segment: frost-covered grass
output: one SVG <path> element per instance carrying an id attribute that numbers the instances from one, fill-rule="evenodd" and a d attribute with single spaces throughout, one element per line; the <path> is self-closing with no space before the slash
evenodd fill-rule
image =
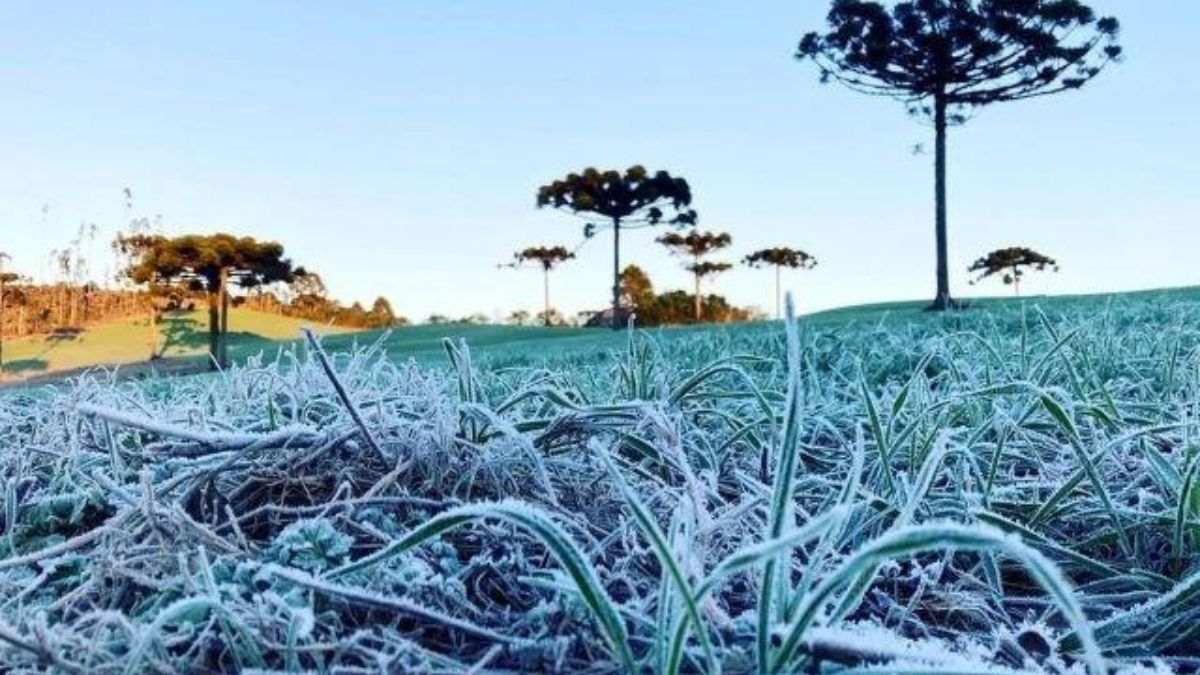
<path id="1" fill-rule="evenodd" d="M 0 397 L 3 528 L 0 544 L 0 670 L 94 673 L 273 671 L 349 673 L 566 671 L 581 672 L 1093 672 L 1200 667 L 1200 420 L 1200 304 L 1188 298 L 1050 304 L 1044 313 L 1035 303 L 899 321 L 813 321 L 707 333 L 631 334 L 609 354 L 503 354 L 475 362 L 467 344 L 448 341 L 443 368 L 382 358 L 386 343 L 328 356 L 312 345 L 210 377 L 114 384 L 100 373 L 49 393 L 13 392 Z"/>

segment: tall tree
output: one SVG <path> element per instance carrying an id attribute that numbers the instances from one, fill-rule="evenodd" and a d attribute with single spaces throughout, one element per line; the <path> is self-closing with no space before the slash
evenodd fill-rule
<path id="1" fill-rule="evenodd" d="M 782 268 L 797 269 L 813 269 L 817 264 L 816 258 L 802 250 L 785 247 L 775 247 L 758 250 L 748 255 L 743 258 L 743 263 L 752 268 L 758 268 L 764 266 L 772 266 L 775 270 L 775 299 L 776 319 L 781 318 L 781 272 Z"/>
<path id="2" fill-rule="evenodd" d="M 703 313 L 704 301 L 701 292 L 701 281 L 727 271 L 733 267 L 729 262 L 700 261 L 686 265 L 685 269 L 693 275 L 695 283 L 694 288 L 694 312 L 695 320 L 699 322 L 704 319 Z M 717 320 L 717 317 L 709 316 L 710 321 Z"/>
<path id="3" fill-rule="evenodd" d="M 1020 282 L 1026 270 L 1044 271 L 1048 269 L 1057 272 L 1059 269 L 1057 261 L 1032 249 L 1024 247 L 1010 247 L 993 251 L 977 260 L 968 268 L 968 272 L 979 274 L 971 281 L 972 285 L 992 275 L 1001 274 L 1004 284 L 1013 286 L 1015 295 L 1020 296 Z"/>
<path id="4" fill-rule="evenodd" d="M 612 328 L 619 329 L 622 324 L 620 301 L 620 234 L 622 230 L 654 226 L 664 223 L 683 226 L 696 223 L 697 213 L 691 209 L 692 195 L 687 181 L 680 177 L 674 177 L 664 170 L 651 175 L 643 166 L 635 165 L 623 173 L 614 170 L 602 171 L 589 167 L 581 173 L 573 173 L 538 188 L 536 203 L 539 208 L 547 206 L 566 210 L 584 217 L 598 217 L 604 220 L 600 223 L 588 223 L 584 228 L 584 237 L 592 238 L 599 228 L 609 227 L 613 232 Z M 672 212 L 669 218 L 663 210 L 669 208 Z"/>
<path id="5" fill-rule="evenodd" d="M 834 0 L 828 16 L 828 33 L 809 32 L 800 41 L 796 58 L 816 62 L 823 82 L 833 80 L 859 92 L 896 99 L 907 105 L 910 113 L 931 119 L 935 130 L 935 183 L 936 295 L 931 309 L 942 310 L 952 306 L 948 270 L 946 177 L 947 127 L 964 122 L 972 110 L 992 104 L 1044 96 L 1082 87 L 1123 53 L 1117 42 L 1119 23 L 1114 17 L 1098 18 L 1092 9 L 1078 0 L 914 0 L 892 4 L 890 11 L 880 2 L 857 0 Z"/>
<path id="6" fill-rule="evenodd" d="M 552 319 L 550 303 L 549 275 L 552 270 L 562 263 L 575 257 L 573 253 L 562 246 L 538 246 L 526 248 L 514 254 L 514 261 L 511 266 L 519 267 L 527 263 L 535 263 L 543 270 L 544 310 L 542 314 L 545 327 L 551 327 Z"/>
<path id="7" fill-rule="evenodd" d="M 128 277 L 136 283 L 157 287 L 181 282 L 206 293 L 208 301 L 209 325 L 209 351 L 215 367 L 228 363 L 224 335 L 228 326 L 228 294 L 230 281 L 235 281 L 247 287 L 278 282 L 289 283 L 304 271 L 293 267 L 280 243 L 224 234 L 188 235 L 171 238 L 158 235 L 138 235 L 123 238 L 119 245 L 132 254 L 132 262 L 126 270 Z"/>
<path id="8" fill-rule="evenodd" d="M 662 235 L 657 241 L 668 248 L 672 254 L 689 257 L 690 261 L 684 268 L 693 274 L 694 282 L 694 304 L 695 320 L 699 322 L 702 318 L 702 299 L 700 289 L 702 278 L 728 270 L 731 266 L 724 263 L 705 263 L 701 260 L 708 255 L 731 245 L 733 238 L 727 233 L 702 232 L 694 229 L 685 235 L 673 232 Z"/>

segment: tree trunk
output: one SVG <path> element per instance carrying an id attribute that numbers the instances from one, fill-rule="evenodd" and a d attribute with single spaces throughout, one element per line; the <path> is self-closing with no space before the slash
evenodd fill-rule
<path id="1" fill-rule="evenodd" d="M 544 266 L 544 319 L 544 323 L 545 327 L 551 327 L 550 310 L 549 281 L 549 268 Z"/>
<path id="2" fill-rule="evenodd" d="M 620 219 L 615 217 L 613 219 L 614 243 L 613 276 L 612 299 L 612 330 L 621 330 L 620 301 L 620 257 L 619 253 L 620 237 Z"/>
<path id="3" fill-rule="evenodd" d="M 781 265 L 775 265 L 775 297 L 776 319 L 779 320 L 782 318 L 781 311 L 781 285 L 780 281 L 781 273 Z"/>
<path id="4" fill-rule="evenodd" d="M 219 362 L 223 368 L 228 366 L 228 327 L 230 300 L 228 289 L 228 272 L 222 269 L 221 286 L 221 298 L 220 355 Z"/>
<path id="5" fill-rule="evenodd" d="M 937 311 L 945 310 L 952 307 L 949 283 L 948 268 L 947 213 L 947 103 L 944 93 L 935 95 L 935 157 L 936 253 L 937 257 L 936 272 L 937 291 L 934 301 L 929 309 Z"/>
<path id="6" fill-rule="evenodd" d="M 150 349 L 150 353 L 149 360 L 155 360 L 158 355 L 157 315 L 155 308 L 151 305 L 148 316 L 149 341 Z"/>
<path id="7" fill-rule="evenodd" d="M 1012 274 L 1014 290 L 1015 297 L 1020 297 L 1020 278 L 1018 274 L 1018 268 L 1014 266 L 1012 269 Z"/>
<path id="8" fill-rule="evenodd" d="M 212 369 L 219 370 L 220 344 L 220 288 L 210 288 L 207 293 L 209 322 L 209 352 Z"/>
<path id="9" fill-rule="evenodd" d="M 694 310 L 696 322 L 700 322 L 702 318 L 702 302 L 700 293 L 701 279 L 700 274 L 694 274 Z"/>

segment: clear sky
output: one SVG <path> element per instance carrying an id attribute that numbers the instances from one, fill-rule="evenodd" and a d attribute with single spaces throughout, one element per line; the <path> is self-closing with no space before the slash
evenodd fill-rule
<path id="1" fill-rule="evenodd" d="M 0 243 L 23 273 L 45 275 L 49 250 L 66 244 L 81 223 L 96 223 L 106 238 L 127 219 L 121 189 L 133 189 L 135 215 L 161 214 L 168 232 L 223 230 L 282 240 L 295 260 L 322 272 L 335 296 L 367 302 L 384 293 L 409 318 L 539 308 L 539 272 L 496 269 L 518 247 L 535 243 L 575 245 L 581 238 L 578 218 L 533 207 L 537 185 L 586 166 L 665 168 L 690 180 L 703 226 L 733 233 L 731 260 L 757 247 L 781 244 L 803 247 L 821 258 L 820 268 L 787 277 L 804 310 L 933 294 L 932 157 L 911 152 L 931 131 L 906 116 L 901 105 L 818 84 L 812 65 L 791 58 L 801 33 L 822 26 L 826 1 L 487 1 L 46 3 L 9 0 L 0 5 L 4 58 L 0 62 Z M 1096 10 L 1120 17 L 1128 58 L 1080 92 L 986 109 L 950 138 L 951 279 L 958 295 L 1005 290 L 968 286 L 964 267 L 985 251 L 1008 244 L 1030 245 L 1060 259 L 1063 272 L 1028 281 L 1030 292 L 1082 292 L 1200 284 L 1200 77 L 1200 3 L 1189 0 L 1094 0 Z M 606 236 L 589 244 L 551 280 L 555 304 L 569 312 L 606 304 L 612 248 Z M 646 267 L 659 288 L 686 287 L 689 278 L 646 231 L 625 238 L 624 259 Z M 739 304 L 771 305 L 770 272 L 735 269 L 712 286 Z"/>

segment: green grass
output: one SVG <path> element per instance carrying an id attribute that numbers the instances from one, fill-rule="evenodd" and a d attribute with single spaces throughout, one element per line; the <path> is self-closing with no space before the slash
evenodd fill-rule
<path id="1" fill-rule="evenodd" d="M 549 356 L 602 360 L 625 343 L 624 331 L 587 328 L 555 328 L 490 325 L 445 324 L 402 327 L 389 331 L 381 346 L 390 359 L 398 362 L 412 359 L 423 364 L 444 364 L 442 341 L 446 338 L 466 339 L 476 357 L 493 366 L 520 367 L 540 364 Z M 35 377 L 99 365 L 127 365 L 145 363 L 148 352 L 148 335 L 144 317 L 91 326 L 78 335 L 39 336 L 4 342 L 4 374 L 9 377 Z M 258 355 L 272 356 L 279 348 L 299 344 L 301 328 L 314 325 L 307 321 L 235 308 L 231 314 L 229 354 L 236 364 Z M 171 315 L 160 327 L 161 362 L 158 369 L 190 372 L 206 366 L 207 316 L 203 311 Z M 970 299 L 970 310 L 1001 310 L 1035 303 L 1044 308 L 1067 309 L 1075 306 L 1122 299 L 1172 300 L 1200 300 L 1200 286 L 1126 293 L 1067 296 L 993 297 Z M 937 318 L 923 311 L 928 302 L 921 300 L 858 305 L 817 312 L 803 318 L 808 326 L 836 329 L 862 322 L 883 322 L 892 326 Z M 731 340 L 748 331 L 753 333 L 772 321 L 741 324 L 664 327 L 649 330 L 654 336 L 667 342 L 701 333 L 713 333 Z M 327 351 L 344 352 L 379 341 L 386 331 L 354 331 L 319 326 Z"/>
<path id="2" fill-rule="evenodd" d="M 31 377 L 99 365 L 133 364 L 146 361 L 150 351 L 150 337 L 145 317 L 135 317 L 86 327 L 81 332 L 62 331 L 49 335 L 34 336 L 4 341 L 4 376 Z M 233 309 L 230 316 L 230 351 L 237 356 L 259 351 L 278 342 L 297 338 L 303 325 L 312 325 L 302 320 L 248 310 Z M 207 350 L 208 340 L 206 311 L 171 313 L 160 323 L 158 336 L 160 355 L 169 362 L 197 363 L 202 361 Z M 342 329 L 322 327 L 322 332 L 339 333 Z"/>
<path id="3" fill-rule="evenodd" d="M 420 363 L 444 363 L 442 340 L 448 337 L 466 340 L 476 358 L 483 358 L 489 365 L 511 367 L 536 365 L 550 357 L 568 357 L 592 360 L 606 358 L 611 350 L 623 348 L 627 339 L 625 332 L 593 328 L 557 328 L 454 324 L 412 326 L 392 330 L 380 346 L 393 362 L 413 359 Z M 866 322 L 881 322 L 893 328 L 909 323 L 954 320 L 956 316 L 969 317 L 973 310 L 999 311 L 1036 305 L 1046 310 L 1068 310 L 1082 306 L 1101 306 L 1108 301 L 1147 300 L 1168 302 L 1200 300 L 1200 286 L 1119 293 L 1082 295 L 972 298 L 966 314 L 951 313 L 943 316 L 926 312 L 927 300 L 864 304 L 816 312 L 802 318 L 807 326 L 838 331 Z M 736 324 L 677 326 L 647 329 L 649 333 L 666 342 L 703 334 L 713 334 L 728 340 L 755 333 L 778 322 L 767 321 Z M 331 352 L 351 351 L 355 346 L 368 346 L 383 337 L 384 331 L 365 331 L 328 336 L 324 340 L 324 347 Z M 234 350 L 234 357 L 244 357 L 260 352 L 262 345 L 247 345 L 247 349 Z"/>

